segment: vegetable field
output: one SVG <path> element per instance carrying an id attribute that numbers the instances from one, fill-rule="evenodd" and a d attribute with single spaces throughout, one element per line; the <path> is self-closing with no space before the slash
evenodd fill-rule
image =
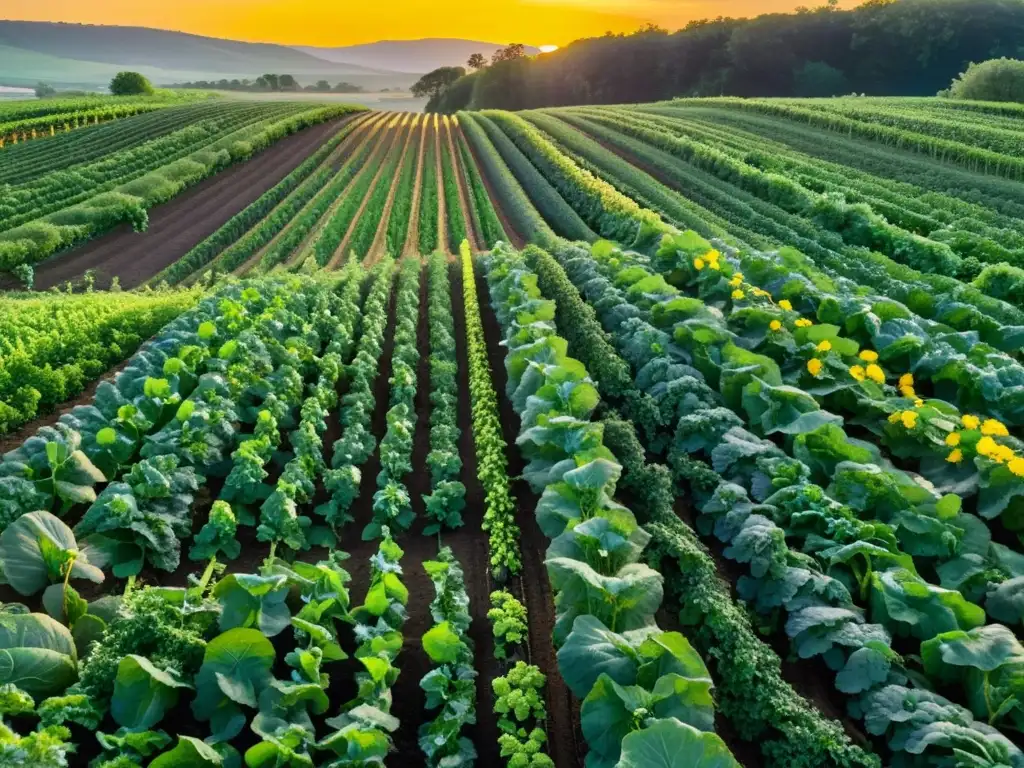
<path id="1" fill-rule="evenodd" d="M 0 150 L 0 259 L 50 291 L 10 293 L 0 304 L 0 765 L 273 768 L 506 765 L 512 768 L 818 768 L 1024 768 L 1024 205 L 1018 165 L 1024 130 L 1013 106 L 925 99 L 685 100 L 648 105 L 424 116 L 268 101 L 176 105 Z M 111 232 L 121 214 L 87 213 L 116 198 L 151 222 L 147 233 Z M 65 168 L 60 146 L 82 158 Z"/>

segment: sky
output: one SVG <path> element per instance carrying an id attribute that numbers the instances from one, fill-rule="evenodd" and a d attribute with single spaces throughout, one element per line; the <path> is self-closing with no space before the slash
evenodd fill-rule
<path id="1" fill-rule="evenodd" d="M 428 37 L 459 37 L 499 43 L 520 42 L 535 45 L 564 45 L 578 38 L 613 32 L 629 32 L 650 21 L 674 30 L 693 19 L 722 16 L 750 16 L 762 13 L 791 11 L 800 5 L 817 6 L 818 0 L 607 0 L 384 0 L 378 3 L 351 0 L 142 0 L 3 0 L 0 13 L 4 19 L 72 22 L 156 27 L 232 39 L 302 45 L 340 46 L 389 39 L 412 39 Z M 841 0 L 844 7 L 856 5 L 859 0 Z"/>

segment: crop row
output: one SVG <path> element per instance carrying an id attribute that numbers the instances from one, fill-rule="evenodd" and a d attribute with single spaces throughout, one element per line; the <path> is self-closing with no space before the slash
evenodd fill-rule
<path id="1" fill-rule="evenodd" d="M 760 611 L 784 609 L 790 616 L 785 628 L 802 658 L 821 654 L 837 673 L 837 687 L 858 697 L 879 716 L 881 701 L 899 701 L 906 682 L 904 662 L 892 651 L 880 654 L 891 638 L 878 624 L 866 624 L 852 602 L 870 596 L 871 615 L 901 635 L 926 640 L 925 648 L 951 642 L 955 636 L 990 639 L 1007 630 L 996 625 L 981 627 L 980 610 L 954 591 L 926 585 L 913 568 L 939 554 L 918 521 L 939 520 L 927 505 L 950 506 L 933 495 L 931 502 L 889 472 L 889 510 L 876 494 L 886 471 L 844 456 L 827 465 L 818 463 L 839 446 L 821 437 L 830 429 L 799 420 L 812 410 L 758 410 L 752 396 L 768 389 L 755 367 L 745 369 L 730 362 L 728 345 L 719 354 L 699 352 L 699 340 L 722 345 L 723 339 L 696 332 L 702 304 L 662 289 L 633 305 L 627 297 L 641 298 L 658 277 L 613 251 L 595 253 L 597 260 L 569 249 L 563 256 L 569 273 L 601 310 L 615 346 L 632 365 L 638 385 L 661 400 L 659 406 L 679 418 L 669 453 L 679 481 L 701 479 L 692 487 L 703 511 L 702 530 L 727 539 L 726 556 L 751 565 L 751 576 L 740 579 L 739 592 Z M 745 429 L 768 430 L 768 414 L 811 432 L 793 431 L 791 455 Z M 848 528 L 857 518 L 812 482 L 831 466 L 839 473 L 827 492 L 862 514 L 882 514 L 872 523 Z M 957 714 L 953 721 L 978 731 L 991 745 L 979 749 L 1003 749 L 1008 743 L 996 732 Z M 784 542 L 807 539 L 799 565 L 787 564 Z M 695 473 L 690 455 L 707 456 L 716 474 Z M 946 726 L 934 718 L 918 723 L 917 737 Z M 717 366 L 720 395 L 703 383 L 712 372 L 703 361 Z M 733 277 L 711 270 L 706 280 L 720 279 L 731 296 Z M 867 723 L 872 734 L 886 734 L 890 721 L 881 719 Z M 857 478 L 875 483 L 873 491 L 857 500 Z M 890 747 L 897 751 L 907 748 L 902 737 L 890 733 Z M 737 386 L 743 391 L 742 407 L 730 398 Z M 994 576 L 997 592 L 1013 585 Z M 811 509 L 826 527 L 809 525 Z M 745 506 L 733 493 L 761 501 Z M 962 526 L 971 521 L 962 513 L 951 520 Z M 623 323 L 623 307 L 633 307 L 634 315 Z M 675 328 L 667 347 L 658 340 Z M 768 597 L 782 582 L 793 586 Z M 913 603 L 916 621 L 904 609 Z M 901 544 L 914 554 L 912 559 L 900 550 Z M 848 527 L 840 537 L 839 519 Z M 746 351 L 747 361 L 761 358 Z M 819 326 L 803 326 L 806 333 Z"/>
<path id="2" fill-rule="evenodd" d="M 327 163 L 342 143 L 362 125 L 358 119 L 349 122 L 334 136 L 277 184 L 249 206 L 230 219 L 216 231 L 167 268 L 150 279 L 150 284 L 168 283 L 177 284 L 207 268 L 219 271 L 233 271 L 270 243 L 336 175 L 336 170 Z"/>
<path id="3" fill-rule="evenodd" d="M 201 150 L 106 193 L 97 195 L 80 204 L 0 234 L 0 268 L 6 271 L 34 263 L 74 244 L 81 242 L 109 229 L 124 220 L 130 220 L 137 229 L 144 229 L 147 223 L 147 209 L 174 196 L 183 188 L 200 180 L 232 163 L 246 159 L 287 135 L 308 126 L 337 117 L 349 111 L 345 106 L 306 110 L 284 119 L 262 121 L 249 128 L 220 139 Z"/>
<path id="4" fill-rule="evenodd" d="M 541 496 L 535 515 L 541 531 L 553 540 L 545 564 L 555 593 L 556 619 L 554 634 L 559 670 L 570 690 L 582 700 L 581 725 L 591 759 L 624 766 L 669 762 L 673 755 L 686 754 L 694 765 L 739 765 L 715 733 L 711 678 L 703 662 L 681 634 L 661 631 L 653 620 L 663 596 L 662 576 L 638 561 L 650 538 L 626 507 L 612 501 L 622 469 L 603 442 L 601 424 L 589 420 L 600 398 L 583 365 L 567 356 L 565 340 L 556 335 L 548 322 L 555 314 L 555 303 L 543 297 L 521 255 L 499 247 L 484 259 L 492 302 L 507 341 L 508 396 L 523 420 L 518 443 L 528 462 L 522 475 Z M 603 656 L 602 665 L 592 664 L 595 655 Z"/>
<path id="5" fill-rule="evenodd" d="M 0 301 L 0 434 L 4 434 L 76 396 L 112 366 L 122 361 L 170 321 L 194 305 L 201 297 L 195 291 L 151 294 L 95 294 L 10 298 Z"/>

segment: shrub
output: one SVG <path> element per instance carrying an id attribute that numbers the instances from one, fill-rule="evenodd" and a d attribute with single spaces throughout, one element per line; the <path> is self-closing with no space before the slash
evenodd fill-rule
<path id="1" fill-rule="evenodd" d="M 1005 57 L 978 63 L 971 63 L 966 71 L 954 80 L 949 90 L 939 95 L 947 95 L 953 99 L 1024 103 L 1024 61 Z"/>

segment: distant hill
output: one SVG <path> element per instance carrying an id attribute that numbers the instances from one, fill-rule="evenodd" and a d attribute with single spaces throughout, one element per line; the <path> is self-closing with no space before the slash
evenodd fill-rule
<path id="1" fill-rule="evenodd" d="M 362 45 L 335 47 L 296 46 L 295 50 L 334 62 L 350 64 L 399 72 L 422 74 L 444 66 L 465 66 L 466 62 L 473 53 L 481 53 L 489 59 L 494 52 L 505 45 L 501 44 L 459 39 L 431 38 L 418 40 L 396 41 L 382 41 Z M 527 55 L 539 54 L 539 49 L 527 46 Z"/>
<path id="2" fill-rule="evenodd" d="M 325 59 L 287 46 L 235 41 L 149 28 L 38 22 L 0 21 L 0 83 L 11 85 L 43 80 L 78 85 L 105 85 L 112 73 L 125 68 L 137 69 L 159 84 L 201 79 L 252 78 L 268 72 L 293 74 L 302 84 L 324 79 L 333 82 L 343 79 L 368 88 L 407 87 L 415 78 L 406 73 Z"/>

